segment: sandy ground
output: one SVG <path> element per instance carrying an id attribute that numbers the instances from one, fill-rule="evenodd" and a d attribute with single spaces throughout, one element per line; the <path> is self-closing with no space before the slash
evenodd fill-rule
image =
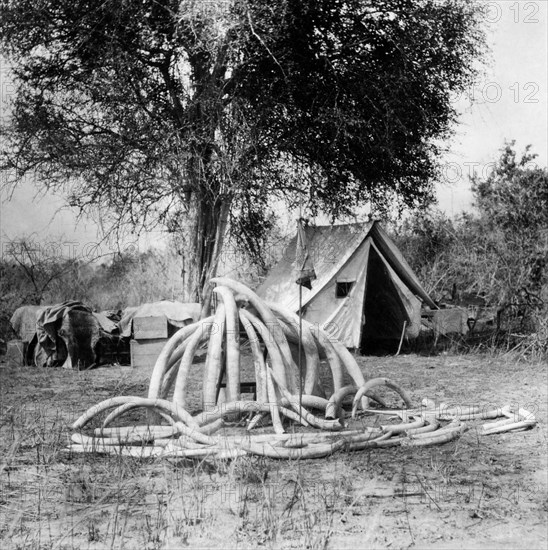
<path id="1" fill-rule="evenodd" d="M 84 372 L 0 366 L 0 544 L 1 548 L 128 548 L 320 548 L 545 549 L 548 545 L 548 366 L 513 361 L 511 357 L 441 355 L 436 357 L 406 356 L 357 358 L 366 377 L 386 376 L 400 383 L 418 404 L 424 396 L 441 401 L 492 408 L 505 405 L 520 406 L 534 412 L 540 423 L 534 429 L 517 433 L 480 436 L 481 421 L 469 422 L 470 428 L 459 440 L 435 447 L 379 449 L 352 453 L 339 453 L 325 459 L 284 462 L 255 457 L 242 457 L 231 462 L 150 460 L 73 454 L 66 451 L 70 424 L 89 407 L 114 395 L 146 395 L 149 371 L 116 366 Z M 192 409 L 199 406 L 198 390 L 202 364 L 194 366 Z M 136 416 L 125 418 L 126 423 L 143 422 Z"/>

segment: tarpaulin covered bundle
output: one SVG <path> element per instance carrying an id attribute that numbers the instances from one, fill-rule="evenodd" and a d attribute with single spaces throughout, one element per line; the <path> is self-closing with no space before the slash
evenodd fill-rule
<path id="1" fill-rule="evenodd" d="M 17 335 L 19 339 L 28 344 L 32 341 L 36 334 L 36 322 L 39 312 L 44 308 L 50 306 L 26 305 L 18 308 L 13 314 L 10 320 L 10 323 L 14 331 Z"/>
<path id="2" fill-rule="evenodd" d="M 25 360 L 26 364 L 34 364 L 41 367 L 48 366 L 61 366 L 69 369 L 76 368 L 81 369 L 90 367 L 99 361 L 98 344 L 102 338 L 107 338 L 117 333 L 118 329 L 116 325 L 104 315 L 93 313 L 89 307 L 78 301 L 67 301 L 62 303 L 50 306 L 23 306 L 15 311 L 11 320 L 12 327 L 19 337 L 28 345 Z"/>
<path id="3" fill-rule="evenodd" d="M 193 322 L 199 319 L 201 310 L 200 304 L 196 303 L 185 303 L 174 301 L 163 300 L 158 302 L 146 303 L 139 306 L 126 308 L 119 323 L 120 336 L 126 338 L 131 337 L 133 332 L 133 320 L 136 318 L 149 317 L 165 317 L 169 325 L 177 329 Z"/>

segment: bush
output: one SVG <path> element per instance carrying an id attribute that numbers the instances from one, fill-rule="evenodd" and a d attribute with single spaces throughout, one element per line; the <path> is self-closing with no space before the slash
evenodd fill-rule
<path id="1" fill-rule="evenodd" d="M 397 227 L 397 243 L 428 291 L 439 301 L 448 297 L 471 296 L 480 297 L 497 308 L 497 343 L 525 351 L 537 357 L 547 357 L 548 345 L 548 170 L 538 168 L 528 148 L 518 161 L 512 142 L 502 149 L 499 161 L 485 180 L 473 178 L 472 182 L 477 208 L 477 214 L 465 214 L 452 221 L 435 209 L 416 213 Z"/>

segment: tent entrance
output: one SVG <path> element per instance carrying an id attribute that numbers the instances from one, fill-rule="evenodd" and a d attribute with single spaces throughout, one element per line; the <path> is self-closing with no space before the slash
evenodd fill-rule
<path id="1" fill-rule="evenodd" d="M 387 267 L 375 247 L 371 246 L 369 254 L 364 302 L 362 335 L 360 350 L 363 354 L 373 354 L 394 353 L 397 349 L 405 320 L 409 323 L 409 318 L 396 286 Z"/>

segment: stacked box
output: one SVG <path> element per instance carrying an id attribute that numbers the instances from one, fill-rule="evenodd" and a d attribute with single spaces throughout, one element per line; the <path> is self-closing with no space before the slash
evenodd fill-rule
<path id="1" fill-rule="evenodd" d="M 132 367 L 141 368 L 152 368 L 168 339 L 169 330 L 167 317 L 163 316 L 150 317 L 135 317 L 133 320 L 133 338 L 130 343 L 130 349 L 131 363 Z"/>
<path id="2" fill-rule="evenodd" d="M 139 341 L 137 340 L 131 340 L 130 345 L 131 366 L 138 368 L 152 368 L 168 339 L 160 338 L 162 339 L 151 339 Z"/>

